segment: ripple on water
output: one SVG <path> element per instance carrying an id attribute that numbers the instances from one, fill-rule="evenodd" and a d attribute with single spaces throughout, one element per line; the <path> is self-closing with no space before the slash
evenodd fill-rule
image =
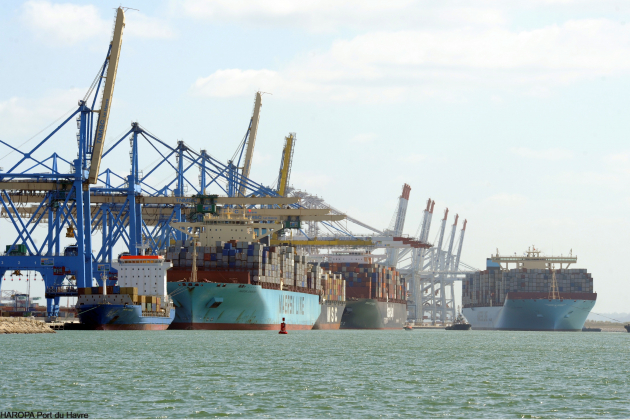
<path id="1" fill-rule="evenodd" d="M 184 331 L 61 332 L 50 336 L 0 336 L 3 360 L 0 364 L 2 409 L 10 411 L 32 410 L 85 412 L 94 417 L 206 418 L 211 417 L 403 418 L 408 417 L 441 418 L 446 417 L 523 418 L 630 417 L 627 393 L 630 370 L 625 358 L 629 335 L 605 333 L 598 334 L 473 331 L 463 334 L 427 330 L 410 333 L 402 331 L 327 331 L 293 332 L 280 341 L 274 332 Z M 36 355 L 24 351 L 25 347 L 43 349 Z"/>

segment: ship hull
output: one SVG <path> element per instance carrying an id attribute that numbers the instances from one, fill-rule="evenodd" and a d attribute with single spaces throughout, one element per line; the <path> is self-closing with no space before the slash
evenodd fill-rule
<path id="1" fill-rule="evenodd" d="M 510 330 L 533 331 L 581 331 L 588 315 L 596 302 L 596 294 L 587 293 L 579 294 L 573 294 L 562 299 L 548 299 L 545 293 L 509 293 L 503 307 L 476 307 L 463 309 L 463 314 L 475 330 Z"/>
<path id="2" fill-rule="evenodd" d="M 347 301 L 346 305 L 341 321 L 340 329 L 403 329 L 407 317 L 406 304 L 382 301 L 375 299 L 360 299 Z"/>
<path id="3" fill-rule="evenodd" d="M 332 329 L 336 330 L 340 329 L 342 317 L 346 304 L 346 302 L 336 301 L 329 301 L 327 300 L 321 304 L 321 312 L 316 322 L 313 327 L 314 330 Z"/>
<path id="4" fill-rule="evenodd" d="M 266 289 L 258 285 L 231 283 L 213 283 L 209 282 L 193 283 L 168 282 L 167 288 L 176 308 L 175 319 L 169 329 L 204 330 L 278 330 L 284 317 L 287 330 L 311 330 L 320 314 L 319 295 L 270 289 Z"/>
<path id="5" fill-rule="evenodd" d="M 173 321 L 175 317 L 175 310 L 171 308 L 169 316 L 144 316 L 140 305 L 122 305 L 102 304 L 88 305 L 81 305 L 78 309 L 80 322 L 86 329 L 101 330 L 166 330 Z"/>

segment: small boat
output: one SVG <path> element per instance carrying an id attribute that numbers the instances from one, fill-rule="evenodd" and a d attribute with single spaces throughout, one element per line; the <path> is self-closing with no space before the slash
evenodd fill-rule
<path id="1" fill-rule="evenodd" d="M 448 326 L 444 329 L 449 330 L 470 330 L 471 328 L 471 324 L 467 323 L 465 319 L 460 312 L 457 317 L 455 321 L 449 326 Z"/>
<path id="2" fill-rule="evenodd" d="M 405 329 L 403 330 L 412 331 L 413 329 L 413 324 L 409 323 L 406 323 L 403 328 Z"/>

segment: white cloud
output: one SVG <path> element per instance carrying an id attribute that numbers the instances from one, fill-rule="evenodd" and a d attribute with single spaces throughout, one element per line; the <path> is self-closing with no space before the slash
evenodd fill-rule
<path id="1" fill-rule="evenodd" d="M 518 148 L 512 148 L 511 151 L 512 153 L 522 157 L 535 159 L 548 160 L 561 160 L 572 159 L 574 155 L 572 151 L 564 149 L 558 148 L 552 148 L 540 150 L 536 150 L 524 147 L 520 147 Z"/>
<path id="2" fill-rule="evenodd" d="M 348 0 L 344 1 L 330 0 L 278 0 L 253 2 L 245 0 L 188 0 L 182 3 L 174 3 L 177 8 L 181 7 L 185 15 L 195 18 L 218 23 L 233 22 L 250 26 L 283 27 L 293 27 L 317 32 L 326 31 L 336 31 L 341 28 L 372 29 L 376 27 L 392 29 L 423 27 L 441 25 L 459 26 L 480 25 L 500 25 L 505 23 L 506 19 L 502 11 L 496 8 L 476 7 L 456 7 L 440 5 L 436 7 L 425 2 L 409 0 Z"/>
<path id="3" fill-rule="evenodd" d="M 277 72 L 269 70 L 252 70 L 227 69 L 223 70 L 218 70 L 209 76 L 197 79 L 192 88 L 193 93 L 213 97 L 225 97 L 249 95 L 253 92 L 261 90 L 267 92 L 274 93 L 282 82 L 280 77 Z"/>
<path id="4" fill-rule="evenodd" d="M 576 20 L 527 31 L 513 31 L 500 27 L 485 29 L 465 27 L 461 29 L 435 30 L 377 31 L 334 41 L 328 51 L 300 55 L 281 69 L 233 69 L 219 70 L 206 77 L 200 77 L 192 87 L 193 92 L 204 95 L 221 97 L 247 95 L 257 89 L 264 89 L 280 96 L 309 100 L 318 97 L 336 101 L 389 102 L 437 95 L 443 99 L 458 100 L 472 90 L 483 89 L 500 89 L 530 95 L 548 95 L 553 88 L 603 76 L 622 74 L 630 71 L 630 25 L 626 26 L 604 19 Z"/>
<path id="5" fill-rule="evenodd" d="M 137 11 L 129 11 L 125 17 L 125 29 L 124 34 L 128 36 L 141 38 L 154 39 L 169 39 L 175 37 L 175 31 L 167 22 L 162 19 L 147 16 Z"/>
<path id="6" fill-rule="evenodd" d="M 616 153 L 614 154 L 610 154 L 608 155 L 604 158 L 606 162 L 611 163 L 618 163 L 625 164 L 629 162 L 630 160 L 630 153 Z"/>
<path id="7" fill-rule="evenodd" d="M 29 1 L 24 4 L 22 19 L 38 36 L 51 42 L 59 42 L 65 44 L 74 44 L 86 38 L 107 34 L 109 25 L 100 17 L 98 9 L 92 5 L 82 6 L 70 3 L 54 4 L 48 1 Z"/>
<path id="8" fill-rule="evenodd" d="M 254 167 L 265 166 L 265 165 L 270 163 L 272 158 L 271 154 L 265 153 L 260 152 L 256 150 L 254 150 L 254 156 L 253 154 L 252 164 Z"/>
<path id="9" fill-rule="evenodd" d="M 45 96 L 37 99 L 31 99 L 15 97 L 0 102 L 0 126 L 3 127 L 3 140 L 8 141 L 12 144 L 18 141 L 22 141 L 34 135 L 39 131 L 69 112 L 76 109 L 78 100 L 84 97 L 87 88 L 80 89 L 75 88 L 66 90 L 56 90 L 51 92 Z"/>
<path id="10" fill-rule="evenodd" d="M 115 17 L 113 9 L 110 17 L 102 18 L 98 8 L 93 5 L 80 5 L 69 3 L 55 4 L 45 0 L 30 0 L 23 5 L 22 21 L 31 29 L 38 38 L 51 43 L 66 45 L 72 45 L 87 40 L 96 38 L 101 39 L 106 39 L 111 36 L 112 27 Z M 125 25 L 124 36 L 159 39 L 170 38 L 174 36 L 174 31 L 167 22 L 157 18 L 147 16 L 137 11 L 128 11 L 125 15 Z"/>

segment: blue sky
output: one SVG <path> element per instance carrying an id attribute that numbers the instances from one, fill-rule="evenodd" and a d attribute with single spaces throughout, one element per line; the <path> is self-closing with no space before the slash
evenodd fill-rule
<path id="1" fill-rule="evenodd" d="M 437 201 L 431 241 L 445 207 L 469 220 L 462 260 L 481 269 L 491 252 L 520 253 L 533 244 L 550 254 L 578 254 L 578 266 L 590 269 L 599 297 L 595 312 L 626 311 L 630 286 L 626 283 L 624 261 L 628 254 L 629 162 L 627 103 L 630 92 L 630 4 L 619 1 L 538 0 L 522 1 L 272 1 L 262 2 L 189 0 L 176 2 L 127 2 L 126 26 L 107 141 L 125 132 L 134 120 L 173 145 L 179 138 L 223 161 L 229 160 L 247 128 L 256 90 L 272 93 L 264 96 L 252 177 L 267 186 L 276 179 L 284 135 L 298 133 L 291 182 L 293 186 L 323 196 L 330 204 L 371 225 L 387 227 L 404 181 L 412 187 L 405 233 L 415 235 L 427 198 Z M 65 2 L 31 1 L 0 3 L 0 22 L 6 35 L 1 40 L 0 139 L 19 145 L 75 106 L 87 90 L 105 55 L 118 2 Z M 73 149 L 74 130 L 65 130 L 50 148 Z M 128 164 L 126 148 L 105 165 L 124 171 Z M 3 221 L 2 234 L 6 243 L 12 234 Z M 0 166 L 8 166 L 13 156 L 0 160 Z"/>

